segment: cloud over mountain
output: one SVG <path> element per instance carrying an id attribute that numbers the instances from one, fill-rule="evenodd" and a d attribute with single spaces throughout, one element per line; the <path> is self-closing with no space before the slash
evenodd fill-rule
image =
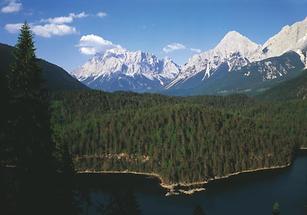
<path id="1" fill-rule="evenodd" d="M 82 54 L 89 55 L 93 55 L 97 53 L 102 53 L 106 51 L 107 50 L 115 48 L 121 48 L 121 46 L 119 45 L 114 44 L 110 41 L 106 40 L 103 38 L 99 36 L 92 34 L 88 34 L 90 35 L 85 35 L 81 37 L 79 44 L 77 46 Z"/>
<path id="2" fill-rule="evenodd" d="M 198 53 L 201 53 L 201 49 L 191 48 L 190 47 L 190 51 Z"/>
<path id="3" fill-rule="evenodd" d="M 169 53 L 174 51 L 186 49 L 185 45 L 184 45 L 180 43 L 172 43 L 170 44 L 169 44 L 163 48 L 163 50 L 165 53 Z"/>

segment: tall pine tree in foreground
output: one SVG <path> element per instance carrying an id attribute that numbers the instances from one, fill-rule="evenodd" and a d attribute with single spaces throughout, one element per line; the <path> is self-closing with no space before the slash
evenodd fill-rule
<path id="1" fill-rule="evenodd" d="M 49 106 L 49 101 L 47 92 L 44 88 L 42 76 L 42 72 L 37 63 L 37 59 L 35 55 L 35 49 L 33 40 L 33 36 L 27 23 L 22 26 L 14 54 L 15 59 L 8 76 L 8 85 L 10 97 L 10 122 L 9 126 L 12 133 L 10 135 L 10 141 L 13 146 L 16 158 L 16 167 L 27 173 L 40 172 L 52 165 L 52 158 L 54 147 L 51 141 Z"/>
<path id="2" fill-rule="evenodd" d="M 0 199 L 4 204 L 5 208 L 0 207 L 0 210 L 6 214 L 75 214 L 73 187 L 73 180 L 74 170 L 68 146 L 67 144 L 62 144 L 56 148 L 51 137 L 50 112 L 49 94 L 46 89 L 42 77 L 42 72 L 38 65 L 32 34 L 29 26 L 26 22 L 22 27 L 20 33 L 14 52 L 14 61 L 5 78 L 0 76 L 1 91 L 0 95 L 7 107 L 4 116 L 0 120 L 0 125 L 5 125 L 6 130 L 0 130 L 0 153 L 1 157 L 0 166 L 4 156 L 10 159 L 3 163 L 13 164 L 17 168 L 12 168 L 9 175 L 6 170 L 0 172 L 5 174 L 1 179 L 8 179 L 6 180 L 0 180 L 0 195 Z"/>
<path id="3" fill-rule="evenodd" d="M 16 197 L 17 213 L 24 214 L 47 214 L 51 213 L 50 203 L 55 201 L 55 197 L 54 188 L 56 187 L 53 179 L 56 175 L 56 171 L 54 155 L 54 146 L 51 140 L 51 136 L 48 94 L 44 87 L 42 76 L 42 72 L 37 63 L 33 38 L 29 25 L 26 23 L 22 26 L 14 54 L 15 59 L 7 78 L 8 82 L 9 100 L 9 115 L 7 135 L 7 142 L 11 145 L 15 160 L 17 176 L 17 189 Z"/>

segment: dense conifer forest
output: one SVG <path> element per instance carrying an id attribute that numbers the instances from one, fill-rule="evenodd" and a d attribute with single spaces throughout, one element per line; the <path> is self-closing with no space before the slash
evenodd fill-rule
<path id="1" fill-rule="evenodd" d="M 154 173 L 161 175 L 165 183 L 194 182 L 227 175 L 239 171 L 290 164 L 296 149 L 307 144 L 307 122 L 306 101 L 270 102 L 256 100 L 243 95 L 235 95 L 224 97 L 207 96 L 191 97 L 169 97 L 152 94 L 140 94 L 119 92 L 115 93 L 107 93 L 96 91 L 73 91 L 53 94 L 53 106 L 52 125 L 54 141 L 59 144 L 67 144 L 73 156 L 75 166 L 78 171 L 111 171 L 115 170 L 120 171 L 128 170 L 132 171 Z"/>

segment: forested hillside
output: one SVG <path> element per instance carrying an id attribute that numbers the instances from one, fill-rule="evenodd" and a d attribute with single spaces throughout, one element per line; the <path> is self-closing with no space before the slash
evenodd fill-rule
<path id="1" fill-rule="evenodd" d="M 38 64 L 42 70 L 42 72 L 43 78 L 49 90 L 66 90 L 87 89 L 87 87 L 74 78 L 68 74 L 65 70 L 58 66 L 48 62 L 42 59 L 38 59 Z M 0 43 L 0 57 L 1 61 L 0 66 L 0 75 L 2 75 L 10 70 L 10 66 L 11 64 L 14 60 L 13 51 L 14 53 L 14 47 Z"/>
<path id="2" fill-rule="evenodd" d="M 307 70 L 304 70 L 301 75 L 295 78 L 285 82 L 277 86 L 270 89 L 261 95 L 259 95 L 259 97 L 264 99 L 271 100 L 280 100 L 299 99 L 303 99 L 303 100 L 307 99 Z"/>
<path id="3" fill-rule="evenodd" d="M 288 164 L 292 160 L 295 149 L 307 142 L 307 122 L 306 101 L 296 101 L 272 104 L 267 102 L 259 102 L 248 97 L 240 95 L 225 97 L 169 97 L 151 94 L 117 93 L 106 93 L 95 91 L 80 91 L 74 92 L 58 93 L 54 95 L 52 124 L 55 142 L 68 144 L 73 155 L 76 169 L 80 171 L 89 170 L 125 170 L 154 173 L 160 174 L 166 183 L 187 182 L 195 182 L 244 170 Z"/>

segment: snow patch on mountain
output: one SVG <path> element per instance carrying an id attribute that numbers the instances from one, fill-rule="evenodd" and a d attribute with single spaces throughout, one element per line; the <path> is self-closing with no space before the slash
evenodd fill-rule
<path id="1" fill-rule="evenodd" d="M 193 56 L 189 60 L 187 64 L 182 67 L 182 70 L 179 74 L 176 79 L 171 82 L 166 88 L 170 88 L 180 82 L 181 83 L 202 71 L 205 73 L 203 79 L 210 78 L 212 75 L 222 64 L 227 63 L 229 69 L 227 70 L 231 71 L 236 68 L 239 68 L 246 65 L 252 61 L 260 58 L 260 54 L 261 46 L 253 42 L 246 37 L 235 31 L 231 31 L 225 35 L 225 36 L 215 48 L 208 51 Z"/>
<path id="2" fill-rule="evenodd" d="M 252 60 L 253 59 L 257 59 L 259 58 L 259 54 L 258 54 L 260 46 L 260 45 L 256 44 L 246 37 L 235 31 L 229 31 L 225 36 L 220 42 L 213 50 L 215 54 L 219 53 L 222 58 L 226 59 L 230 57 L 235 53 L 240 53 L 242 56 Z"/>
<path id="3" fill-rule="evenodd" d="M 210 78 L 218 69 L 222 64 L 227 63 L 229 72 L 239 69 L 253 62 L 259 61 L 273 57 L 280 56 L 289 51 L 293 51 L 299 54 L 303 63 L 307 66 L 307 16 L 303 21 L 297 22 L 290 26 L 283 27 L 281 31 L 267 41 L 264 45 L 260 45 L 253 42 L 246 37 L 235 31 L 228 32 L 218 45 L 213 49 L 193 56 L 189 59 L 187 64 L 183 66 L 181 71 L 177 77 L 166 87 L 167 89 L 182 83 L 201 72 L 205 73 L 204 74 L 203 80 Z M 267 69 L 268 73 L 267 79 L 273 79 L 279 75 L 270 75 L 275 68 L 270 68 L 269 64 L 265 69 Z M 282 71 L 283 75 L 284 71 Z"/>
<path id="4" fill-rule="evenodd" d="M 130 83 L 124 83 L 128 86 L 127 90 L 140 89 L 141 86 L 140 79 L 146 79 L 146 88 L 149 89 L 157 88 L 157 82 L 159 82 L 161 87 L 165 86 L 167 84 L 177 76 L 181 68 L 169 58 L 159 59 L 154 55 L 140 51 L 132 52 L 122 48 L 115 48 L 106 51 L 102 54 L 97 54 L 81 67 L 72 73 L 77 79 L 91 87 L 91 83 L 95 83 L 95 88 L 100 88 L 104 90 L 104 82 L 111 79 L 114 81 L 117 77 L 118 80 L 129 80 Z M 149 81 L 155 82 L 155 87 L 151 87 Z M 101 87 L 99 87 L 98 78 L 101 83 Z M 136 82 L 132 84 L 134 77 Z"/>
<path id="5" fill-rule="evenodd" d="M 289 26 L 283 27 L 279 33 L 272 37 L 262 45 L 253 42 L 246 37 L 235 31 L 228 32 L 215 48 L 205 52 L 197 54 L 191 57 L 186 64 L 181 67 L 176 64 L 169 58 L 159 59 L 154 55 L 140 51 L 132 52 L 122 48 L 120 46 L 107 50 L 103 53 L 96 55 L 81 67 L 73 72 L 74 76 L 88 86 L 93 88 L 111 91 L 120 89 L 121 90 L 146 91 L 147 90 L 168 89 L 180 85 L 195 76 L 197 80 L 204 81 L 210 78 L 219 77 L 212 74 L 223 74 L 219 72 L 236 72 L 243 68 L 252 64 L 266 60 L 270 58 L 280 56 L 288 52 L 293 51 L 299 54 L 301 60 L 307 68 L 307 16 L 306 19 Z M 278 63 L 271 64 L 268 62 L 265 64 L 256 66 L 262 71 L 250 71 L 242 76 L 252 76 L 251 72 L 257 72 L 262 74 L 265 80 L 270 80 L 287 75 L 287 71 L 291 69 L 291 64 L 279 68 Z"/>

